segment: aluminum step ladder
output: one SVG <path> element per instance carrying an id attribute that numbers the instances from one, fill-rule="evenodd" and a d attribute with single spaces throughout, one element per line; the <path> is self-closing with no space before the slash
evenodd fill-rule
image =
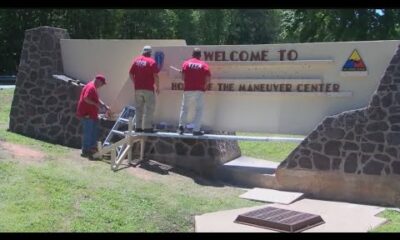
<path id="1" fill-rule="evenodd" d="M 106 147 L 124 138 L 125 136 L 124 132 L 128 130 L 128 126 L 129 120 L 131 117 L 133 122 L 135 121 L 135 108 L 132 106 L 125 106 L 123 110 L 120 114 L 113 127 L 107 136 L 104 142 L 103 143 L 102 147 Z M 122 146 L 117 148 L 118 155 L 123 147 Z"/>

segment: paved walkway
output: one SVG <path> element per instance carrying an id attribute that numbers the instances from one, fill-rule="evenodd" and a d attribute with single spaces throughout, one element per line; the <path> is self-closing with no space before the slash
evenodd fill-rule
<path id="1" fill-rule="evenodd" d="M 386 222 L 385 218 L 375 217 L 379 213 L 386 209 L 382 207 L 331 201 L 325 201 L 310 199 L 303 199 L 289 205 L 281 204 L 270 204 L 254 207 L 237 209 L 204 214 L 199 216 L 195 216 L 195 232 L 277 232 L 272 230 L 235 223 L 234 221 L 238 215 L 257 209 L 268 206 L 303 212 L 320 215 L 325 222 L 324 224 L 306 230 L 303 232 L 366 232 Z"/>

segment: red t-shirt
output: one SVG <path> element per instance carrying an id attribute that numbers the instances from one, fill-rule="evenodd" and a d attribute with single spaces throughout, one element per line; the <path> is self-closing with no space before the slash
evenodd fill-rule
<path id="1" fill-rule="evenodd" d="M 201 60 L 195 58 L 191 58 L 191 59 L 185 61 L 182 66 L 182 71 L 184 74 L 184 91 L 205 91 L 205 82 L 206 76 L 211 76 L 211 75 L 208 64 Z"/>
<path id="2" fill-rule="evenodd" d="M 159 71 L 156 63 L 152 58 L 148 57 L 142 55 L 142 56 L 137 57 L 133 62 L 129 72 L 130 74 L 134 75 L 134 86 L 136 90 L 149 90 L 154 91 L 154 85 L 155 81 L 154 77 L 154 73 L 158 73 Z"/>
<path id="3" fill-rule="evenodd" d="M 99 99 L 98 95 L 97 90 L 94 84 L 94 81 L 90 81 L 89 83 L 84 86 L 81 92 L 77 108 L 77 112 L 76 113 L 77 117 L 83 117 L 88 116 L 92 119 L 97 120 L 98 118 L 98 110 L 97 106 L 90 104 L 87 103 L 83 100 L 87 97 L 91 100 L 97 103 L 99 103 Z"/>

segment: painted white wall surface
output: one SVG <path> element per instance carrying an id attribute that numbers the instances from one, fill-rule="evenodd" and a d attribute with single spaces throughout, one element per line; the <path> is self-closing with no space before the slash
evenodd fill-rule
<path id="1" fill-rule="evenodd" d="M 144 40 L 140 39 L 136 40 L 99 40 L 77 39 L 61 39 L 61 48 L 64 72 L 68 76 L 86 82 L 92 80 L 96 74 L 100 73 L 105 75 L 107 80 L 107 85 L 99 90 L 100 98 L 109 105 L 114 110 L 118 112 L 122 109 L 125 104 L 134 104 L 134 91 L 133 84 L 129 78 L 129 71 L 133 58 L 141 54 L 142 50 L 145 45 L 158 46 L 186 46 L 186 40 L 165 40 L 149 39 Z"/>
<path id="2" fill-rule="evenodd" d="M 149 44 L 153 46 L 153 53 L 160 51 L 166 55 L 160 75 L 161 92 L 157 99 L 155 122 L 165 122 L 177 125 L 182 95 L 182 91 L 171 90 L 172 83 L 180 83 L 180 74 L 168 66 L 180 68 L 183 61 L 190 57 L 194 47 L 200 47 L 203 52 L 223 51 L 227 61 L 208 61 L 212 75 L 211 81 L 213 84 L 212 91 L 206 92 L 203 125 L 220 130 L 275 133 L 308 134 L 325 117 L 349 110 L 366 107 L 400 42 L 399 40 L 387 41 L 340 42 L 247 45 L 227 45 L 185 46 L 185 42 L 181 40 L 166 42 L 154 40 L 61 40 L 65 75 L 84 80 L 91 79 L 96 72 L 103 72 L 110 80 L 108 85 L 101 90 L 101 97 L 115 109 L 121 110 L 125 104 L 133 104 L 132 82 L 128 81 L 128 72 L 133 56 L 139 54 L 143 46 Z M 218 91 L 218 83 L 234 83 L 236 87 L 240 84 L 262 83 L 289 84 L 296 88 L 297 84 L 318 83 L 340 84 L 340 92 L 298 92 L 294 90 L 290 92 L 255 92 L 231 91 Z M 343 66 L 355 48 L 366 65 L 367 70 L 347 76 L 342 71 Z M 265 61 L 231 61 L 229 58 L 233 51 L 234 60 L 238 58 L 240 51 L 255 52 L 267 51 Z M 285 56 L 291 50 L 295 50 L 298 56 L 296 60 L 280 59 L 279 50 L 286 50 Z"/>

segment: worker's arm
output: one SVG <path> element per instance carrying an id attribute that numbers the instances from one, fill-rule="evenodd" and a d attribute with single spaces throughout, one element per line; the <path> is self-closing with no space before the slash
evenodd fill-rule
<path id="1" fill-rule="evenodd" d="M 105 110 L 110 110 L 110 107 L 104 103 L 101 99 L 99 99 L 99 103 L 107 109 Z"/>
<path id="2" fill-rule="evenodd" d="M 134 82 L 134 76 L 131 72 L 129 75 L 131 80 Z"/>
<path id="3" fill-rule="evenodd" d="M 109 106 L 107 106 L 104 102 L 99 99 L 99 103 L 97 103 L 88 97 L 84 98 L 84 101 L 89 104 L 94 105 L 98 108 L 100 108 L 100 106 L 104 106 L 108 111 L 110 109 Z"/>
<path id="4" fill-rule="evenodd" d="M 182 87 L 183 85 L 183 89 L 184 89 L 185 81 L 184 82 L 185 76 L 185 74 L 182 70 L 181 73 L 181 80 L 183 83 Z"/>
<path id="5" fill-rule="evenodd" d="M 89 104 L 94 105 L 98 108 L 100 107 L 100 103 L 98 103 L 94 101 L 88 97 L 86 97 L 85 96 L 84 101 Z"/>
<path id="6" fill-rule="evenodd" d="M 159 86 L 159 78 L 158 73 L 154 73 L 155 86 L 155 90 L 158 95 L 160 91 Z"/>
<path id="7" fill-rule="evenodd" d="M 210 82 L 210 76 L 206 76 L 205 81 L 205 90 L 208 90 Z"/>

